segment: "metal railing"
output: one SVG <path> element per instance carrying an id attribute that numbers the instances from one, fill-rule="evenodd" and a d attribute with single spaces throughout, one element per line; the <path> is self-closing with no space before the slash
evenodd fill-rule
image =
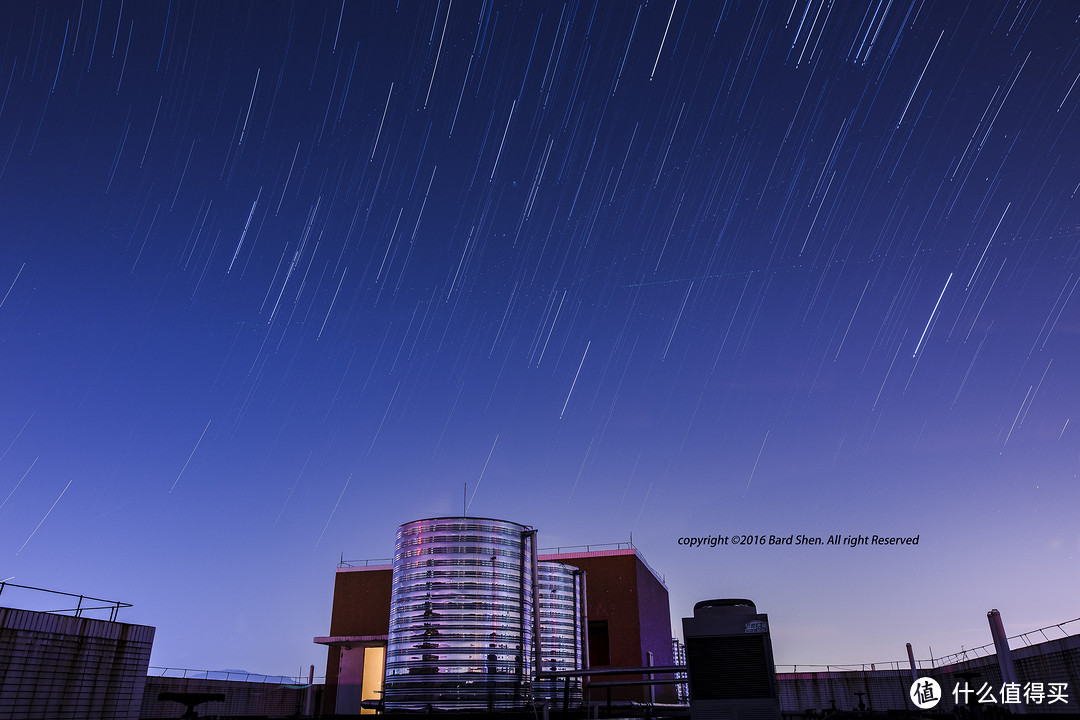
<path id="1" fill-rule="evenodd" d="M 666 586 L 666 577 L 655 570 L 644 558 L 632 542 L 618 542 L 614 543 L 608 543 L 542 548 L 537 552 L 544 555 L 584 552 L 595 552 L 611 550 L 634 550 L 638 558 L 652 574 Z"/>
<path id="2" fill-rule="evenodd" d="M 67 614 L 72 613 L 76 617 L 82 617 L 83 613 L 100 610 L 109 610 L 109 621 L 115 622 L 120 609 L 133 606 L 132 604 L 77 594 L 11 583 L 2 580 L 0 584 L 0 596 L 6 588 L 17 588 L 34 592 L 56 595 L 78 599 L 76 606 L 72 608 L 41 610 L 39 611 L 60 614 Z M 91 605 L 84 605 L 84 601 L 97 602 L 106 604 L 97 606 Z"/>
<path id="3" fill-rule="evenodd" d="M 909 670 L 909 664 L 907 660 L 901 661 L 891 661 L 871 663 L 825 664 L 810 664 L 776 665 L 776 672 L 786 674 L 832 672 L 856 672 Z M 917 661 L 921 663 L 925 661 Z"/>
<path id="4" fill-rule="evenodd" d="M 392 565 L 394 559 L 390 558 L 380 558 L 360 560 L 344 560 L 343 554 L 338 565 L 339 568 L 346 567 L 365 567 L 387 565 Z"/>
<path id="5" fill-rule="evenodd" d="M 147 670 L 147 677 L 158 677 L 182 679 L 228 681 L 290 685 L 288 684 L 307 685 L 308 681 L 307 673 L 301 673 L 294 677 L 282 675 L 269 675 L 253 673 L 241 670 L 211 670 L 150 666 Z M 315 676 L 313 684 L 324 684 L 325 676 Z"/>
<path id="6" fill-rule="evenodd" d="M 777 672 L 856 672 L 861 671 L 911 669 L 908 659 L 869 663 L 776 665 Z M 974 648 L 963 648 L 958 652 L 930 659 L 916 660 L 917 669 L 932 669 L 955 663 L 995 655 L 995 645 L 991 642 Z M 1023 642 L 1025 647 L 1035 644 L 1069 637 L 1071 633 L 1064 627 L 1073 623 L 1080 623 L 1080 617 L 1070 620 L 1007 637 L 1009 641 L 1019 640 Z M 1056 631 L 1060 634 L 1055 637 L 1048 636 L 1047 631 Z M 1012 650 L 1017 649 L 1010 644 Z"/>
<path id="7" fill-rule="evenodd" d="M 1023 641 L 1025 648 L 1034 644 L 1067 637 L 1071 634 L 1063 627 L 1070 624 L 1080 622 L 1080 617 L 1070 620 L 1040 628 L 1008 637 L 1008 641 L 1019 640 Z M 936 659 L 936 665 L 950 664 L 995 654 L 996 650 L 993 642 L 974 648 L 966 649 L 962 647 L 960 651 Z M 1049 637 L 1046 631 L 1055 631 L 1061 632 L 1059 637 Z M 1009 643 L 1011 651 L 1018 649 Z M 1035 642 L 1029 639 L 1035 637 Z"/>
<path id="8" fill-rule="evenodd" d="M 537 551 L 541 554 L 559 554 L 577 552 L 590 552 L 608 550 L 631 550 L 636 549 L 632 543 L 628 542 L 617 542 L 615 543 L 607 543 L 541 548 Z"/>

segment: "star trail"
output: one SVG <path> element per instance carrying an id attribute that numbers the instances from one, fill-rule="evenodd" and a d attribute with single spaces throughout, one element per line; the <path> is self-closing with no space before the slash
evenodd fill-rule
<path id="1" fill-rule="evenodd" d="M 902 661 L 905 642 L 942 654 L 989 642 L 984 613 L 998 606 L 1016 633 L 1076 616 L 1080 382 L 1080 13 L 1071 2 L 728 1 L 139 2 L 43 0 L 6 6 L 0 29 L 0 572 L 18 583 L 133 602 L 125 619 L 158 627 L 152 664 L 290 674 L 326 660 L 311 638 L 326 632 L 337 560 L 390 556 L 399 523 L 460 512 L 464 485 L 470 513 L 537 526 L 543 547 L 632 540 L 668 583 L 675 619 L 706 597 L 750 597 L 771 617 L 778 664 Z M 680 547 L 678 537 L 735 534 L 920 536 L 918 547 Z"/>

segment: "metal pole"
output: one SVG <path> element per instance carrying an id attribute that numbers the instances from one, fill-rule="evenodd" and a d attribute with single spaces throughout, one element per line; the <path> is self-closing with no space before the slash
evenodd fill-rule
<path id="1" fill-rule="evenodd" d="M 554 678 L 588 676 L 633 675 L 656 674 L 664 674 L 682 672 L 686 672 L 686 665 L 668 665 L 660 666 L 654 665 L 652 666 L 630 667 L 607 667 L 589 670 L 559 671 L 545 671 L 539 674 L 544 678 Z"/>
<path id="2" fill-rule="evenodd" d="M 312 703 L 313 697 L 314 665 L 312 664 L 309 669 L 308 686 L 306 690 L 305 709 L 305 715 L 310 717 L 313 713 Z"/>
<path id="3" fill-rule="evenodd" d="M 911 671 L 912 683 L 916 682 L 918 678 L 918 673 L 911 643 L 907 643 L 906 646 Z"/>
<path id="4" fill-rule="evenodd" d="M 587 575 L 586 571 L 580 569 L 576 572 L 580 575 L 580 605 L 581 621 L 582 643 L 583 652 L 581 669 L 586 670 L 590 669 L 589 652 L 589 638 L 587 604 Z M 583 696 L 583 700 L 587 705 L 591 700 L 591 692 L 585 692 L 586 683 L 583 676 L 582 684 Z"/>
<path id="5" fill-rule="evenodd" d="M 1007 683 L 1018 683 L 1015 667 L 1013 663 L 1007 637 L 998 609 L 993 609 L 987 613 L 988 620 L 996 651 L 999 666 L 1003 681 Z M 1022 704 L 1009 704 L 1009 711 L 1023 714 L 1026 707 Z"/>
<path id="6" fill-rule="evenodd" d="M 539 614 L 539 590 L 537 544 L 537 530 L 533 529 L 529 532 L 531 539 L 531 568 L 533 580 L 533 619 L 534 653 L 535 662 L 534 669 L 534 678 L 542 669 Z"/>
<path id="7" fill-rule="evenodd" d="M 646 666 L 651 668 L 654 664 L 653 659 L 653 653 L 650 651 L 646 651 Z M 650 683 L 649 686 L 649 702 L 655 704 L 655 686 Z M 655 678 L 652 673 L 646 675 L 647 680 L 651 681 Z"/>

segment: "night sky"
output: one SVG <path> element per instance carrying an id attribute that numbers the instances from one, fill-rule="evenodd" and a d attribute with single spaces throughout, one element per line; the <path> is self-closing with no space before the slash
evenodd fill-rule
<path id="1" fill-rule="evenodd" d="M 538 526 L 543 547 L 632 540 L 670 586 L 674 632 L 701 598 L 750 597 L 770 616 L 778 664 L 900 661 L 910 641 L 920 660 L 991 642 L 984 613 L 998 607 L 1010 635 L 1077 617 L 1080 488 L 1080 12 L 1072 2 L 787 1 L 543 2 L 119 2 L 39 0 L 5 5 L 0 32 L 0 579 L 134 603 L 119 619 L 157 626 L 152 665 L 293 674 L 325 663 L 333 580 L 338 560 L 390 557 L 399 523 L 461 512 L 466 482 L 468 513 Z M 720 535 L 919 535 L 918 546 L 688 546 L 678 538 Z"/>

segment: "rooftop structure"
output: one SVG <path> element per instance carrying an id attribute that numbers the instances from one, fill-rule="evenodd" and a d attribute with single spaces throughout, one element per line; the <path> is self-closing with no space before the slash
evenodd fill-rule
<path id="1" fill-rule="evenodd" d="M 587 660 L 589 668 L 665 666 L 672 663 L 672 650 L 668 592 L 661 577 L 649 567 L 638 550 L 628 543 L 560 548 L 538 552 L 538 562 L 561 562 L 583 571 L 586 623 L 582 638 L 588 648 Z M 386 670 L 395 577 L 393 560 L 343 561 L 337 569 L 329 634 L 313 640 L 328 647 L 323 713 L 360 713 L 362 701 L 378 702 L 382 695 Z M 649 686 L 642 675 L 626 675 L 615 679 L 595 678 L 587 683 L 586 698 L 595 701 L 675 701 L 674 685 Z"/>
<path id="2" fill-rule="evenodd" d="M 20 598 L 30 593 L 35 603 L 59 601 L 63 607 L 49 611 L 0 607 L 0 693 L 5 711 L 4 717 L 14 720 L 45 720 L 62 717 L 117 720 L 138 718 L 155 629 L 147 626 L 122 623 L 115 620 L 118 610 L 130 604 L 0 582 L 0 603 L 14 599 L 11 590 L 21 591 Z M 105 611 L 109 620 L 86 617 L 92 611 Z"/>

